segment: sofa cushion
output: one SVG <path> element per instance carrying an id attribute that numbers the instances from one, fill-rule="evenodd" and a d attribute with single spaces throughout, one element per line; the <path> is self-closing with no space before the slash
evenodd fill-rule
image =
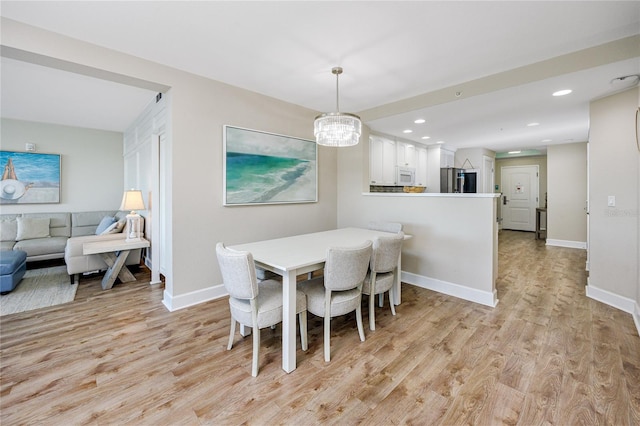
<path id="1" fill-rule="evenodd" d="M 96 230 L 102 219 L 107 216 L 112 217 L 116 217 L 117 211 L 110 210 L 112 211 L 101 211 L 83 212 L 71 213 L 71 218 L 73 225 L 71 232 L 71 236 L 74 237 L 88 235 L 96 235 Z"/>
<path id="2" fill-rule="evenodd" d="M 5 251 L 9 250 L 13 250 L 13 248 L 16 242 L 15 241 L 0 241 L 0 250 Z"/>
<path id="3" fill-rule="evenodd" d="M 14 245 L 14 250 L 22 250 L 27 252 L 28 257 L 56 254 L 64 254 L 66 245 L 68 238 L 66 237 L 49 237 L 51 238 L 33 239 L 19 241 Z"/>
<path id="4" fill-rule="evenodd" d="M 26 213 L 22 214 L 22 218 L 47 218 L 50 220 L 49 229 L 50 236 L 55 237 L 67 237 L 71 236 L 71 214 L 63 212 L 61 213 Z"/>
<path id="5" fill-rule="evenodd" d="M 50 218 L 33 218 L 17 217 L 17 232 L 16 241 L 50 237 L 50 232 L 49 230 Z"/>
<path id="6" fill-rule="evenodd" d="M 17 221 L 14 219 L 5 219 L 0 221 L 0 241 L 16 241 L 17 233 Z"/>
<path id="7" fill-rule="evenodd" d="M 95 232 L 95 235 L 99 235 L 103 234 L 104 231 L 110 227 L 115 223 L 115 218 L 112 216 L 104 216 L 98 225 Z"/>

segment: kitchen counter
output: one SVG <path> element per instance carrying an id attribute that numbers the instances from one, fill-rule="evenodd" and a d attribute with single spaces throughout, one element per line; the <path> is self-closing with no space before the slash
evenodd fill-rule
<path id="1" fill-rule="evenodd" d="M 499 198 L 501 194 L 499 193 L 415 193 L 393 192 L 363 192 L 362 194 L 363 196 L 386 197 L 422 197 L 455 198 Z"/>

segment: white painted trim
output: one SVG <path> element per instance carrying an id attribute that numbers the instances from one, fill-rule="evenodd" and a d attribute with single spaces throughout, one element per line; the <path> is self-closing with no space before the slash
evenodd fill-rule
<path id="1" fill-rule="evenodd" d="M 228 295 L 228 293 L 225 289 L 223 284 L 218 285 L 189 293 L 173 297 L 165 290 L 163 294 L 164 296 L 162 302 L 169 311 L 171 312 L 223 297 Z"/>
<path id="2" fill-rule="evenodd" d="M 640 337 L 640 306 L 637 302 L 635 305 L 635 310 L 633 314 L 634 323 L 635 323 L 638 334 Z"/>
<path id="3" fill-rule="evenodd" d="M 587 246 L 586 242 L 575 241 L 563 240 L 551 239 L 547 239 L 546 241 L 546 245 L 551 246 L 556 246 L 560 247 L 573 248 L 582 249 L 586 250 Z"/>
<path id="4" fill-rule="evenodd" d="M 497 295 L 497 291 L 490 292 L 474 289 L 461 285 L 440 280 L 419 275 L 403 271 L 401 277 L 402 282 L 438 292 L 473 302 L 492 307 L 496 306 L 498 302 Z"/>
<path id="5" fill-rule="evenodd" d="M 606 304 L 630 314 L 634 314 L 634 305 L 637 306 L 634 300 L 629 298 L 624 297 L 599 288 L 589 284 L 589 279 L 586 288 L 586 295 L 590 298 Z"/>

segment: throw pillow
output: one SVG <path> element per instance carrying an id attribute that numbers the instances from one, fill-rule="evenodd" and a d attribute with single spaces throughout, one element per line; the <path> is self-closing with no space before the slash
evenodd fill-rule
<path id="1" fill-rule="evenodd" d="M 97 235 L 104 235 L 112 233 L 112 231 L 118 224 L 118 222 L 115 222 L 110 225 L 103 231 L 99 234 Z"/>
<path id="2" fill-rule="evenodd" d="M 126 219 L 122 219 L 115 223 L 116 226 L 109 231 L 110 235 L 111 234 L 121 233 L 123 230 L 126 224 Z"/>
<path id="3" fill-rule="evenodd" d="M 50 237 L 49 225 L 50 223 L 50 218 L 29 218 L 17 217 L 17 234 L 16 241 L 39 238 L 43 238 Z"/>
<path id="4" fill-rule="evenodd" d="M 104 231 L 115 222 L 115 218 L 113 217 L 105 216 L 101 221 L 96 229 L 95 234 L 98 235 L 103 235 Z"/>
<path id="5" fill-rule="evenodd" d="M 15 219 L 10 219 L 6 220 L 0 220 L 0 241 L 16 241 L 17 233 L 17 223 Z"/>

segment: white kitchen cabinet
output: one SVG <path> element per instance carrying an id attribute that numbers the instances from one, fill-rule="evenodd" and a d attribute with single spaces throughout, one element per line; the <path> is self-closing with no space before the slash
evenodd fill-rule
<path id="1" fill-rule="evenodd" d="M 376 136 L 370 136 L 370 185 L 395 185 L 396 171 L 396 146 L 395 141 Z"/>
<path id="2" fill-rule="evenodd" d="M 454 167 L 455 152 L 442 148 L 440 148 L 440 163 L 441 161 L 440 167 L 443 168 L 449 168 Z"/>
<path id="3" fill-rule="evenodd" d="M 397 158 L 397 165 L 400 167 L 416 167 L 416 149 L 414 145 L 409 143 L 401 142 L 396 142 Z"/>
<path id="4" fill-rule="evenodd" d="M 416 146 L 416 179 L 415 186 L 427 186 L 427 148 L 420 146 Z"/>

